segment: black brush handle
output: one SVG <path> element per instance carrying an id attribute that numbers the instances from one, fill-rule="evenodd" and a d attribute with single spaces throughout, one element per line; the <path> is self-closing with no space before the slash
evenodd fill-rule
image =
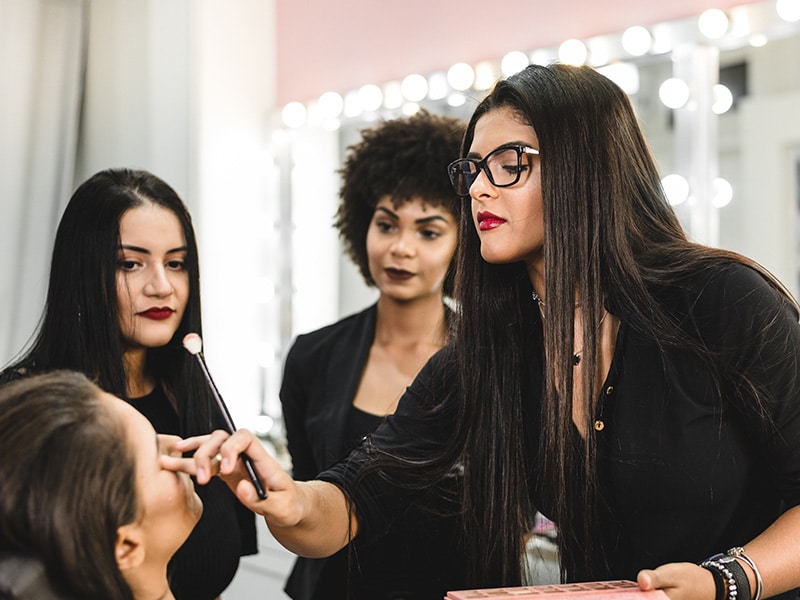
<path id="1" fill-rule="evenodd" d="M 236 428 L 229 411 L 207 367 L 202 353 L 197 353 L 198 362 L 208 383 L 218 407 L 225 422 L 228 433 L 233 434 L 236 430 Z M 245 453 L 241 453 L 240 455 L 250 479 L 254 486 L 260 499 L 262 500 L 266 499 L 268 495 L 256 471 L 251 458 Z"/>

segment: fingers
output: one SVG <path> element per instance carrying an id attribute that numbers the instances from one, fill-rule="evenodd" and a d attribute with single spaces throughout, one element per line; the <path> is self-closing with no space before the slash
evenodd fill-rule
<path id="1" fill-rule="evenodd" d="M 669 563 L 652 570 L 646 569 L 639 572 L 637 576 L 637 583 L 642 591 L 663 590 L 670 598 L 676 600 L 694 600 L 714 597 L 714 585 L 713 578 L 710 572 L 692 563 Z"/>

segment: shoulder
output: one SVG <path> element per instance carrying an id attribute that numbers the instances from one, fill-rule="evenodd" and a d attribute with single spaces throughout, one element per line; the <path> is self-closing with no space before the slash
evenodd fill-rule
<path id="1" fill-rule="evenodd" d="M 327 353 L 338 347 L 351 346 L 364 336 L 370 336 L 374 334 L 376 309 L 374 305 L 362 311 L 346 317 L 334 323 L 308 333 L 304 333 L 297 336 L 290 349 L 287 358 L 287 362 L 298 360 L 309 360 L 315 355 Z"/>

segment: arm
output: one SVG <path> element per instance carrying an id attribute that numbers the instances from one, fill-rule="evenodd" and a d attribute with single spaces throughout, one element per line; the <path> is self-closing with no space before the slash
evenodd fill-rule
<path id="1" fill-rule="evenodd" d="M 764 532 L 743 548 L 758 568 L 763 580 L 763 597 L 767 598 L 800 586 L 800 555 L 797 551 L 797 541 L 800 537 L 800 506 L 796 506 L 783 514 Z M 638 576 L 638 582 L 641 589 L 646 590 L 661 589 L 673 600 L 714 600 L 714 583 L 709 571 L 691 563 L 674 563 L 659 567 L 654 570 L 642 570 Z M 747 564 L 740 561 L 750 582 L 750 589 L 754 592 L 756 588 L 756 580 L 753 572 Z"/>
<path id="2" fill-rule="evenodd" d="M 208 436 L 189 438 L 178 443 L 176 447 L 180 452 L 195 451 L 193 459 L 162 456 L 162 466 L 174 471 L 182 471 L 195 476 L 199 484 L 206 484 L 219 468 L 218 473 L 245 506 L 264 517 L 275 538 L 291 552 L 308 557 L 322 557 L 331 555 L 346 545 L 357 532 L 357 522 L 354 515 L 348 519 L 347 501 L 343 492 L 335 485 L 321 481 L 295 482 L 266 451 L 256 437 L 248 430 L 240 430 L 231 435 L 219 430 Z M 260 501 L 239 457 L 244 451 L 249 455 L 268 492 L 268 498 Z M 221 462 L 211 459 L 221 455 Z"/>
<path id="3" fill-rule="evenodd" d="M 761 412 L 751 396 L 745 393 L 729 394 L 730 404 L 739 414 L 738 422 L 747 436 L 764 454 L 762 467 L 772 473 L 776 488 L 789 508 L 762 532 L 744 545 L 744 550 L 758 568 L 763 581 L 763 597 L 767 598 L 800 586 L 800 556 L 797 552 L 797 541 L 800 537 L 800 404 L 800 328 L 795 314 L 781 305 L 776 296 L 757 276 L 751 274 L 726 283 L 724 298 L 729 299 L 723 310 L 718 310 L 721 323 L 717 328 L 727 335 L 720 347 L 731 350 L 730 360 L 737 372 L 744 373 L 764 393 Z M 714 598 L 714 584 L 709 572 L 691 563 L 678 563 L 640 572 L 638 580 L 642 589 L 664 589 L 671 598 Z M 757 588 L 754 573 L 746 561 L 738 560 L 748 577 L 752 595 Z M 729 548 L 719 548 L 718 552 L 725 552 Z"/>

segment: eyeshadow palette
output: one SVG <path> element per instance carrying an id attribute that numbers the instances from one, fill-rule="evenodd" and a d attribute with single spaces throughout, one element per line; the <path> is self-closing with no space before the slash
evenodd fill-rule
<path id="1" fill-rule="evenodd" d="M 636 583 L 631 581 L 621 580 L 617 581 L 603 581 L 569 584 L 548 585 L 450 591 L 444 600 L 480 600 L 484 599 L 499 600 L 521 600 L 534 599 L 561 600 L 586 600 L 592 598 L 597 598 L 603 600 L 664 600 L 668 598 L 665 593 L 659 590 L 655 591 L 641 591 Z"/>

